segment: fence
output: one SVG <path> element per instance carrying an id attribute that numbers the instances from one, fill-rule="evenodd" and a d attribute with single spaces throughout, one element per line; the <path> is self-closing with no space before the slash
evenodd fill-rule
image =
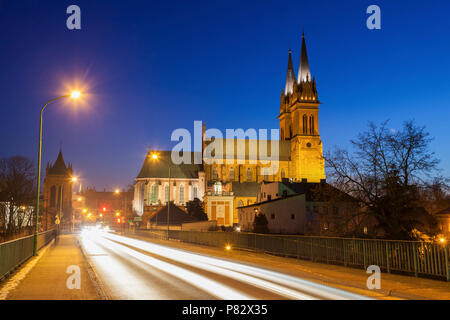
<path id="1" fill-rule="evenodd" d="M 341 238 L 305 236 L 286 236 L 233 232 L 203 232 L 170 230 L 169 237 L 180 241 L 210 246 L 223 247 L 228 243 L 234 248 L 249 249 L 272 254 L 330 264 L 334 264 L 365 269 L 370 265 L 377 265 L 382 270 L 389 273 L 398 273 L 429 277 L 450 281 L 449 266 L 449 249 L 447 244 L 430 243 L 426 242 L 367 239 Z M 138 234 L 154 237 L 164 237 L 168 231 L 155 231 L 139 231 Z"/>
<path id="2" fill-rule="evenodd" d="M 2 279 L 9 273 L 32 256 L 33 254 L 34 235 L 29 236 L 6 242 L 0 244 L 0 280 Z M 55 235 L 55 230 L 52 230 L 44 232 L 38 234 L 37 248 L 39 249 L 48 243 Z"/>

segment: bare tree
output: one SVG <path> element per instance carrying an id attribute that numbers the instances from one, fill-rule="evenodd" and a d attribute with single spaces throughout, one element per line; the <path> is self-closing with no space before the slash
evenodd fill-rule
<path id="1" fill-rule="evenodd" d="M 20 156 L 14 156 L 0 159 L 0 228 L 3 233 L 11 234 L 20 232 L 25 226 L 30 224 L 33 213 L 29 208 L 33 206 L 33 202 L 35 195 L 35 170 L 33 162 L 28 158 Z"/>
<path id="2" fill-rule="evenodd" d="M 424 210 L 419 208 L 420 190 L 432 177 L 432 175 L 438 172 L 437 167 L 439 161 L 429 149 L 429 145 L 432 140 L 424 127 L 416 126 L 413 121 L 406 121 L 400 131 L 388 130 L 387 121 L 378 126 L 372 123 L 369 124 L 369 130 L 358 135 L 357 140 L 350 140 L 355 152 L 351 152 L 338 148 L 326 154 L 325 158 L 329 175 L 333 181 L 333 185 L 356 199 L 364 209 L 365 214 L 375 217 L 379 228 L 383 230 L 387 237 L 394 239 L 401 239 L 410 238 L 412 228 L 430 226 L 434 224 L 433 220 Z"/>

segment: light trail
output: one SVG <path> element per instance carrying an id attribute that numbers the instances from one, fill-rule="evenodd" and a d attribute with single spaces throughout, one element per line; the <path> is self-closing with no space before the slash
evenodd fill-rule
<path id="1" fill-rule="evenodd" d="M 215 296 L 220 299 L 229 300 L 248 300 L 254 298 L 240 293 L 235 290 L 187 270 L 148 256 L 124 246 L 119 245 L 113 242 L 102 242 L 102 245 L 113 251 L 120 251 L 156 268 L 193 285 Z M 83 234 L 83 242 L 85 242 L 88 238 L 97 242 L 103 239 L 97 234 Z"/>
<path id="2" fill-rule="evenodd" d="M 175 262 L 216 274 L 238 282 L 245 283 L 268 292 L 291 299 L 309 300 L 320 299 L 332 299 L 337 300 L 348 299 L 357 300 L 370 298 L 295 277 L 261 268 L 255 267 L 218 258 L 214 258 L 140 240 L 97 231 L 93 231 L 84 235 L 85 240 L 88 237 L 115 252 L 121 252 L 147 264 L 193 285 L 220 299 L 232 300 L 255 299 L 228 286 L 223 285 L 216 281 L 161 260 L 134 250 L 130 247 L 171 260 Z"/>

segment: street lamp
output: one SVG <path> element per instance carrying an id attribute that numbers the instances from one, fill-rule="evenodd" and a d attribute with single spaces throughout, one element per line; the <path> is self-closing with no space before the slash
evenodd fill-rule
<path id="1" fill-rule="evenodd" d="M 167 218 L 167 239 L 169 239 L 170 221 L 169 223 L 170 213 L 170 201 L 171 189 L 170 191 L 171 183 L 170 181 L 171 177 L 171 167 L 169 163 L 167 163 L 168 167 L 168 194 L 169 192 L 168 199 Z M 151 155 L 151 159 L 155 161 L 159 160 L 158 154 L 154 153 Z"/>
<path id="2" fill-rule="evenodd" d="M 36 206 L 35 215 L 36 213 L 35 222 L 34 244 L 33 246 L 33 255 L 36 256 L 37 254 L 37 244 L 38 226 L 39 208 L 40 186 L 41 161 L 42 147 L 42 133 L 43 113 L 45 108 L 51 103 L 61 99 L 70 97 L 74 99 L 78 99 L 81 94 L 79 91 L 73 91 L 72 93 L 50 100 L 42 107 L 40 114 L 39 142 L 38 159 L 38 163 L 37 186 Z"/>

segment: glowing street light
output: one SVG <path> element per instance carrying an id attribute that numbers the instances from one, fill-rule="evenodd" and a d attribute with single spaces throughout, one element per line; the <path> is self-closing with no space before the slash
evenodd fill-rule
<path id="1" fill-rule="evenodd" d="M 120 212 L 116 212 L 115 216 L 116 214 L 116 216 L 120 216 Z"/>
<path id="2" fill-rule="evenodd" d="M 70 98 L 77 99 L 81 96 L 81 93 L 78 91 L 74 91 L 72 92 L 71 92 L 70 96 L 72 97 Z"/>
<path id="3" fill-rule="evenodd" d="M 119 189 L 115 189 L 114 193 L 115 191 L 115 194 L 119 194 L 120 192 L 120 190 Z"/>
<path id="4" fill-rule="evenodd" d="M 74 91 L 69 94 L 50 100 L 46 103 L 44 105 L 41 110 L 40 115 L 39 144 L 38 155 L 38 159 L 37 190 L 36 202 L 35 219 L 35 230 L 34 234 L 33 255 L 36 256 L 37 254 L 37 244 L 38 226 L 39 208 L 40 186 L 41 163 L 42 147 L 42 133 L 43 113 L 46 107 L 52 102 L 65 98 L 69 98 L 78 99 L 81 94 L 79 91 Z"/>
<path id="5" fill-rule="evenodd" d="M 442 237 L 438 240 L 442 243 L 445 243 L 446 239 Z"/>
<path id="6" fill-rule="evenodd" d="M 87 209 L 83 209 L 82 212 L 85 213 L 87 212 Z"/>

